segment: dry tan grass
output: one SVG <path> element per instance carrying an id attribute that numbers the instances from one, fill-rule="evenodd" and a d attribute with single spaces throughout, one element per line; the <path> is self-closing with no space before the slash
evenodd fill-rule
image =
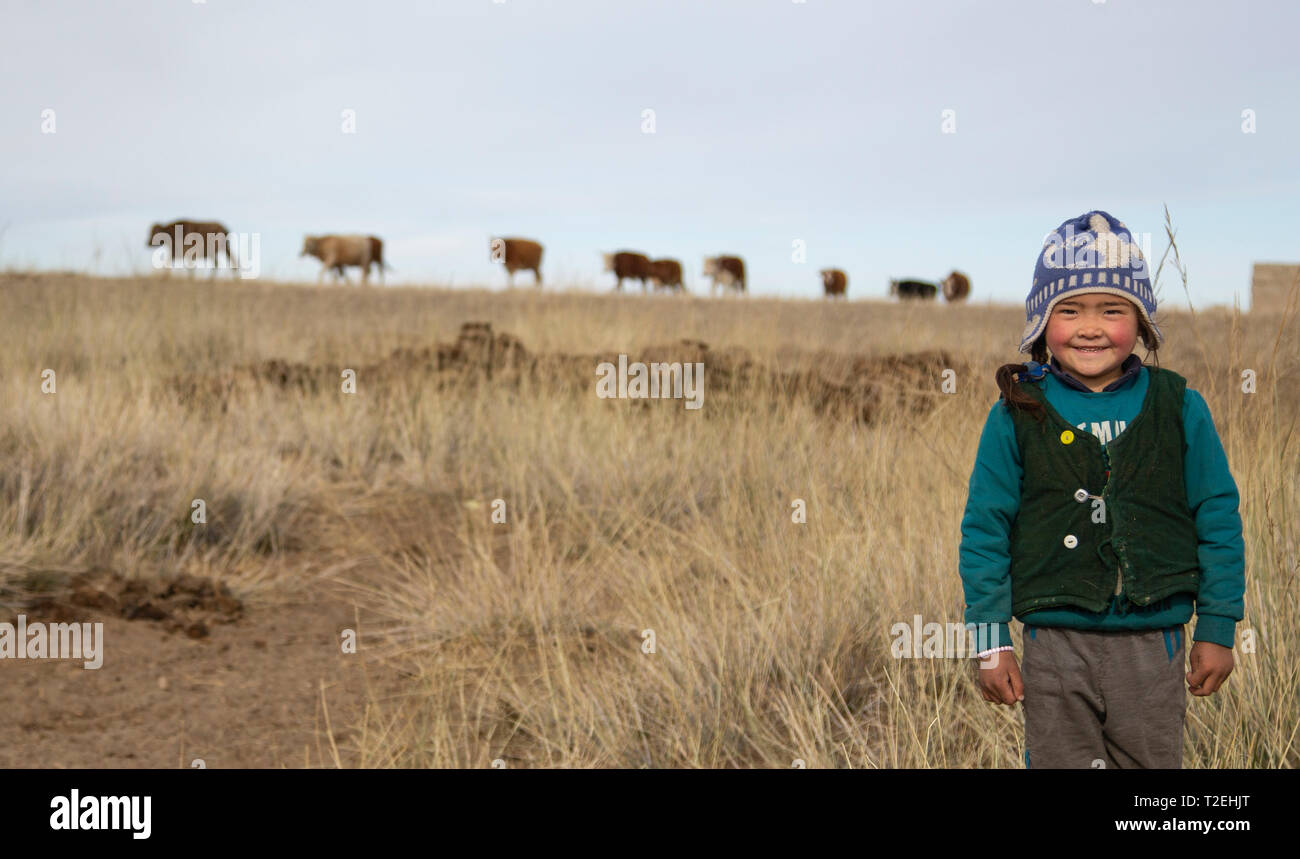
<path id="1" fill-rule="evenodd" d="M 277 588 L 288 576 L 315 574 L 342 580 L 390 620 L 363 640 L 410 675 L 408 696 L 375 701 L 356 739 L 364 762 L 376 766 L 515 766 L 790 767 L 1020 767 L 1023 737 L 1020 713 L 982 702 L 963 659 L 892 660 L 890 627 L 901 620 L 960 621 L 959 525 L 980 430 L 996 395 L 992 371 L 1011 359 L 1024 318 L 1016 307 L 742 300 L 483 291 L 320 289 L 302 286 L 14 276 L 1 278 L 0 586 L 30 589 L 73 570 L 100 565 L 138 576 L 179 570 L 224 576 L 237 591 Z M 1294 607 L 1300 599 L 1300 446 L 1293 433 L 1300 402 L 1300 348 L 1280 316 L 1170 315 L 1160 363 L 1180 372 L 1208 399 L 1241 491 L 1247 553 L 1247 627 L 1258 635 L 1255 653 L 1241 653 L 1227 689 L 1208 699 L 1189 698 L 1186 766 L 1296 766 L 1298 630 Z M 273 360 L 327 370 L 375 366 L 397 350 L 453 341 L 462 323 L 477 319 L 516 335 L 531 354 L 629 353 L 687 338 L 746 350 L 763 366 L 792 366 L 842 357 L 945 349 L 959 366 L 956 394 L 931 397 L 928 413 L 895 412 L 868 424 L 820 413 L 811 398 L 758 387 L 743 398 L 711 402 L 706 375 L 704 409 L 598 399 L 590 388 L 546 384 L 439 386 L 420 374 L 359 377 L 355 396 L 262 383 L 240 386 L 224 412 L 181 399 L 168 381 L 180 375 L 213 380 Z M 210 524 L 190 525 L 190 499 L 207 501 Z M 1259 373 L 1258 394 L 1239 392 L 1243 367 Z M 57 370 L 57 395 L 40 393 L 42 369 Z M 492 500 L 506 501 L 507 524 L 490 522 Z M 791 522 L 793 499 L 807 502 L 807 524 Z M 653 630 L 655 653 L 643 653 L 643 631 Z"/>

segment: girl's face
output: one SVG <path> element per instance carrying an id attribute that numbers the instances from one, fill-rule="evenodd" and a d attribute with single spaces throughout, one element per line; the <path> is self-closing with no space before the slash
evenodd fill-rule
<path id="1" fill-rule="evenodd" d="M 1075 293 L 1055 304 L 1045 332 L 1048 349 L 1066 371 L 1096 393 L 1121 375 L 1120 365 L 1132 352 L 1138 337 L 1138 309 L 1127 299 L 1108 293 Z"/>

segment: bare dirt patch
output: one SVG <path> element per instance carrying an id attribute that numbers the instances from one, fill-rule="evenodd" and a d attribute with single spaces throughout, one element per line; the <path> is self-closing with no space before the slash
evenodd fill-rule
<path id="1" fill-rule="evenodd" d="M 131 579 L 103 570 L 75 576 L 62 588 L 24 600 L 9 600 L 8 623 L 23 613 L 27 623 L 102 623 L 102 667 L 89 670 L 77 659 L 0 659 L 0 681 L 5 685 L 7 718 L 0 721 L 0 767 L 84 768 L 191 767 L 196 759 L 213 768 L 353 766 L 364 763 L 355 749 L 356 726 L 373 695 L 392 694 L 399 689 L 398 675 L 361 655 L 341 652 L 341 630 L 358 628 L 361 610 L 337 588 L 323 582 L 295 593 L 278 592 L 268 598 L 243 600 L 218 583 L 189 575 L 167 580 Z"/>

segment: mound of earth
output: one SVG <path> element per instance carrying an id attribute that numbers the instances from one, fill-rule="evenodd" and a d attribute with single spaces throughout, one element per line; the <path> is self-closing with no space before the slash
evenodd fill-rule
<path id="1" fill-rule="evenodd" d="M 168 632 L 183 632 L 191 638 L 203 638 L 209 636 L 211 625 L 233 623 L 243 616 L 244 606 L 224 584 L 189 575 L 183 575 L 171 580 L 128 579 L 115 572 L 99 570 L 82 573 L 74 577 L 59 592 L 39 594 L 27 600 L 21 611 L 29 620 L 56 623 L 83 622 L 87 620 L 87 609 L 128 620 L 144 620 L 156 622 Z"/>
<path id="2" fill-rule="evenodd" d="M 712 349 L 700 340 L 684 339 L 674 344 L 650 346 L 628 355 L 628 362 L 703 363 L 706 396 L 755 402 L 765 395 L 778 401 L 804 398 L 821 414 L 869 423 L 899 411 L 918 416 L 932 409 L 939 395 L 944 369 L 967 370 L 952 353 L 942 350 L 878 356 L 802 351 L 783 353 L 778 359 L 758 362 L 745 348 Z M 465 389 L 487 384 L 517 387 L 520 383 L 577 393 L 594 390 L 596 367 L 605 362 L 618 365 L 619 354 L 533 354 L 510 332 L 494 332 L 489 322 L 464 322 L 455 342 L 418 348 L 402 347 L 378 362 L 354 368 L 361 384 L 406 383 Z M 272 359 L 213 375 L 181 374 L 168 380 L 167 388 L 190 408 L 227 410 L 230 398 L 238 391 L 263 386 L 314 394 L 340 389 L 343 368 L 296 363 Z"/>

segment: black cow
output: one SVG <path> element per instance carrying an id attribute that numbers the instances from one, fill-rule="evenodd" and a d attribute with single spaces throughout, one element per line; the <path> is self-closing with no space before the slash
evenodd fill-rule
<path id="1" fill-rule="evenodd" d="M 928 282 L 911 280 L 890 280 L 890 295 L 898 297 L 902 300 L 912 299 L 927 300 L 933 300 L 938 292 L 938 288 L 936 284 Z"/>

